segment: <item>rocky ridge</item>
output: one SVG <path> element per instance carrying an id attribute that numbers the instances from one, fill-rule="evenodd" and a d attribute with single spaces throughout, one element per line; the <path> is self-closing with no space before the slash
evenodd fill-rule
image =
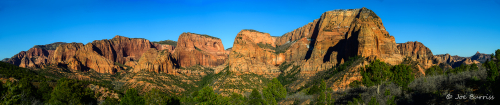
<path id="1" fill-rule="evenodd" d="M 364 57 L 369 57 L 373 59 L 380 59 L 391 64 L 397 64 L 402 62 L 403 57 L 397 48 L 394 37 L 390 35 L 385 29 L 379 17 L 372 11 L 365 8 L 360 9 L 340 10 L 329 11 L 322 14 L 320 18 L 302 27 L 278 37 L 271 37 L 268 33 L 256 32 L 249 30 L 243 30 L 239 32 L 235 39 L 232 50 L 229 56 L 229 64 L 232 71 L 238 71 L 251 72 L 259 74 L 266 72 L 272 73 L 281 62 L 295 62 L 296 65 L 300 65 L 303 74 L 311 74 L 330 68 L 335 65 L 339 64 L 351 56 L 360 55 Z M 280 52 L 274 49 L 288 44 L 289 47 Z"/>

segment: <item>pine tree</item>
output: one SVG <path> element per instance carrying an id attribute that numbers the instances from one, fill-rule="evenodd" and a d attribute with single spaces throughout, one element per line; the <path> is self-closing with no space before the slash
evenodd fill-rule
<path id="1" fill-rule="evenodd" d="M 144 100 L 143 97 L 139 96 L 139 95 L 138 91 L 134 88 L 131 88 L 127 90 L 123 98 L 121 98 L 120 105 L 142 105 L 144 104 Z"/>
<path id="2" fill-rule="evenodd" d="M 264 100 L 263 100 L 261 95 L 258 91 L 257 89 L 253 89 L 251 94 L 249 98 L 249 104 L 252 105 L 261 105 L 265 104 Z"/>
<path id="3" fill-rule="evenodd" d="M 393 67 L 393 71 L 395 75 L 393 76 L 392 81 L 400 86 L 401 86 L 406 89 L 409 83 L 415 79 L 414 74 L 411 72 L 413 71 L 411 67 L 407 65 L 401 64 Z"/>

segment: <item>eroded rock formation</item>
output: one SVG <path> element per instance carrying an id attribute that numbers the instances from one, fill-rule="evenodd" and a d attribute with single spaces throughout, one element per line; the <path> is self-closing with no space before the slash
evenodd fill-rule
<path id="1" fill-rule="evenodd" d="M 153 72 L 157 72 L 171 73 L 169 74 L 175 73 L 174 69 L 177 68 L 174 66 L 177 66 L 176 62 L 172 61 L 173 58 L 172 57 L 168 50 L 166 49 L 159 51 L 153 48 L 150 48 L 147 52 L 143 54 L 141 58 L 139 59 L 138 63 L 134 68 L 134 72 L 138 72 L 142 70 L 145 70 Z"/>
<path id="2" fill-rule="evenodd" d="M 147 68 L 148 64 L 138 63 L 138 60 L 142 57 L 144 53 L 150 49 L 160 50 L 164 50 L 169 54 L 165 54 L 170 57 L 170 51 L 174 52 L 175 46 L 156 44 L 152 43 L 147 40 L 139 38 L 129 38 L 118 35 L 111 39 L 97 40 L 85 45 L 81 43 L 61 43 L 61 42 L 45 45 L 37 45 L 26 52 L 23 51 L 6 61 L 21 67 L 40 68 L 46 65 L 53 64 L 61 67 L 65 67 L 74 70 L 87 71 L 92 69 L 100 73 L 115 73 L 122 69 L 116 64 L 126 64 L 129 66 L 143 67 L 140 69 L 144 69 L 152 71 L 164 71 L 166 72 L 171 69 L 153 68 Z M 171 63 L 166 63 L 165 67 L 173 67 L 172 63 Z M 171 60 L 170 58 L 166 59 L 160 58 L 158 60 Z M 167 62 L 173 62 L 171 61 L 164 61 Z M 164 56 L 156 56 L 160 57 Z"/>
<path id="3" fill-rule="evenodd" d="M 360 9 L 340 10 L 329 11 L 322 14 L 320 18 L 302 27 L 278 37 L 272 37 L 268 34 L 243 30 L 236 36 L 230 57 L 230 62 L 231 70 L 238 71 L 249 71 L 262 72 L 262 70 L 272 70 L 274 66 L 278 65 L 282 62 L 295 62 L 296 65 L 301 65 L 302 73 L 312 73 L 330 68 L 335 65 L 340 63 L 350 57 L 358 55 L 375 59 L 379 59 L 393 65 L 401 63 L 403 58 L 398 49 L 394 37 L 390 35 L 385 29 L 380 18 L 372 11 L 365 8 Z M 260 43 L 271 47 L 263 48 L 257 45 Z M 278 50 L 281 46 L 285 46 L 282 51 Z"/>
<path id="4" fill-rule="evenodd" d="M 199 65 L 211 67 L 217 66 L 223 64 L 227 59 L 223 45 L 220 39 L 206 35 L 202 35 L 193 33 L 182 33 L 179 37 L 176 48 L 175 47 L 174 56 L 175 58 L 178 62 L 179 66 L 183 67 L 187 67 L 197 65 Z"/>

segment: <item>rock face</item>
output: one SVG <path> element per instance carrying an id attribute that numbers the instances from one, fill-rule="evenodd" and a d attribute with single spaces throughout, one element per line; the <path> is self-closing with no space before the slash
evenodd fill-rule
<path id="1" fill-rule="evenodd" d="M 418 62 L 419 70 L 420 73 L 425 74 L 425 70 L 423 70 L 431 67 L 431 66 L 436 65 L 439 63 L 438 59 L 435 57 L 434 56 L 431 50 L 421 43 L 416 41 L 414 42 L 409 42 L 398 44 L 398 46 L 397 46 L 399 50 L 401 55 L 413 61 L 414 61 Z"/>
<path id="2" fill-rule="evenodd" d="M 455 55 L 456 56 L 452 56 L 449 54 L 442 54 L 440 55 L 435 55 L 435 56 L 438 60 L 438 62 L 447 64 L 454 68 L 457 67 L 458 67 L 462 64 L 467 64 L 467 65 L 475 63 L 477 64 L 478 63 L 482 63 L 476 60 L 472 60 L 471 57 L 462 57 Z M 476 55 L 478 55 L 477 53 Z"/>
<path id="3" fill-rule="evenodd" d="M 109 40 L 103 39 L 105 40 L 100 40 L 89 43 L 94 46 L 97 53 L 114 62 L 117 62 L 121 64 L 125 64 L 125 62 L 130 61 L 135 61 L 139 59 L 142 55 L 145 52 L 150 48 L 155 48 L 149 40 L 138 38 L 129 38 L 116 35 L 113 39 Z"/>
<path id="4" fill-rule="evenodd" d="M 379 59 L 391 64 L 395 64 L 400 63 L 402 58 L 396 46 L 394 37 L 389 35 L 385 29 L 379 17 L 372 11 L 365 8 L 362 9 L 340 10 L 329 11 L 322 14 L 321 18 L 313 22 L 316 25 L 313 27 L 309 24 L 302 28 L 299 32 L 310 31 L 304 35 L 296 34 L 300 36 L 306 36 L 309 42 L 309 44 L 304 40 L 299 40 L 300 44 L 307 44 L 308 49 L 304 57 L 307 60 L 304 64 L 302 70 L 308 71 L 311 70 L 323 70 L 329 68 L 339 63 L 343 60 L 347 60 L 349 57 L 357 55 Z M 279 38 L 278 40 L 283 40 L 280 38 L 290 39 L 291 43 L 295 38 L 292 36 Z M 304 49 L 296 49 L 300 51 Z M 298 59 L 302 57 L 294 57 Z"/>
<path id="5" fill-rule="evenodd" d="M 471 60 L 477 60 L 479 62 L 484 63 L 487 59 L 491 59 L 491 54 L 487 54 L 481 53 L 478 51 L 476 54 L 471 57 Z"/>
<path id="6" fill-rule="evenodd" d="M 100 73 L 115 73 L 122 69 L 117 64 L 127 64 L 130 66 L 142 67 L 139 69 L 144 69 L 152 71 L 160 71 L 171 72 L 169 68 L 174 67 L 169 51 L 174 51 L 175 47 L 168 45 L 156 44 L 152 43 L 147 40 L 139 38 L 130 38 L 119 36 L 118 35 L 108 41 L 107 39 L 101 40 L 96 40 L 85 45 L 81 43 L 63 43 L 59 42 L 47 45 L 37 45 L 26 52 L 23 51 L 6 61 L 12 64 L 22 67 L 41 68 L 45 65 L 52 64 L 62 67 L 66 67 L 72 70 L 88 71 L 92 69 Z M 159 50 L 163 53 L 165 52 L 169 54 L 155 55 L 151 56 L 160 57 L 156 60 L 143 60 L 146 63 L 138 62 L 146 51 L 151 50 L 149 49 Z M 153 64 L 166 64 L 159 67 L 154 65 L 150 65 L 150 61 Z M 160 58 L 164 55 L 166 55 L 166 58 Z M 167 68 L 160 68 L 165 67 Z"/>
<path id="7" fill-rule="evenodd" d="M 197 65 L 199 65 L 211 67 L 217 66 L 223 64 L 227 59 L 223 45 L 220 39 L 206 35 L 202 35 L 193 33 L 182 33 L 179 37 L 176 48 L 175 47 L 174 57 L 178 62 L 179 66 L 183 67 L 187 67 Z"/>
<path id="8" fill-rule="evenodd" d="M 174 66 L 177 66 L 176 62 L 175 62 L 171 60 L 173 59 L 171 55 L 168 51 L 168 49 L 166 49 L 159 51 L 154 48 L 150 48 L 147 52 L 143 54 L 141 58 L 139 59 L 138 64 L 133 68 L 135 69 L 134 72 L 137 72 L 143 70 L 154 72 L 160 73 L 158 72 L 171 73 L 169 74 L 175 73 L 174 70 L 176 67 Z"/>
<path id="9" fill-rule="evenodd" d="M 4 62 L 7 62 L 10 58 L 5 58 L 0 61 Z"/>
<path id="10" fill-rule="evenodd" d="M 278 73 L 278 68 L 274 65 L 278 65 L 284 61 L 283 54 L 278 55 L 274 53 L 273 46 L 275 46 L 274 42 L 274 38 L 269 35 L 268 33 L 264 33 L 253 30 L 242 30 L 237 35 L 230 53 L 229 56 L 229 60 L 228 65 L 230 66 L 229 70 L 237 72 L 263 74 L 273 74 Z"/>
<path id="11" fill-rule="evenodd" d="M 322 14 L 320 18 L 302 27 L 278 37 L 271 37 L 267 34 L 242 30 L 237 36 L 233 45 L 232 51 L 230 54 L 230 61 L 231 70 L 238 71 L 251 71 L 260 72 L 263 70 L 272 70 L 274 66 L 278 65 L 282 62 L 295 62 L 296 65 L 301 65 L 301 69 L 302 73 L 321 71 L 332 67 L 353 56 L 358 55 L 375 59 L 380 59 L 388 63 L 393 64 L 401 63 L 403 58 L 398 49 L 394 37 L 390 35 L 385 29 L 380 18 L 372 11 L 365 8 L 360 9 L 340 10 L 329 11 Z M 259 43 L 266 44 L 272 47 L 266 48 L 262 48 L 258 46 Z M 278 49 L 284 46 L 281 53 Z"/>
<path id="12" fill-rule="evenodd" d="M 54 48 L 66 43 L 59 42 L 54 43 L 45 45 L 36 45 L 32 48 L 27 51 L 28 52 L 23 51 L 17 54 L 11 58 L 6 61 L 4 61 L 12 64 L 17 65 L 21 67 L 30 68 L 36 68 L 45 66 L 46 64 L 50 64 L 51 58 L 53 54 L 55 49 Z"/>
<path id="13" fill-rule="evenodd" d="M 175 48 L 177 47 L 172 45 L 160 44 L 154 43 L 153 46 L 158 50 L 166 50 L 171 53 L 173 53 Z"/>

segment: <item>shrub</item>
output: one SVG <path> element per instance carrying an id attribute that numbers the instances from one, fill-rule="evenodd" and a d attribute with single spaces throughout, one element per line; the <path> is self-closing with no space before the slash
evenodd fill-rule
<path id="1" fill-rule="evenodd" d="M 377 98 L 373 97 L 369 100 L 371 101 L 367 104 L 370 105 L 379 105 L 379 104 L 376 99 Z"/>

